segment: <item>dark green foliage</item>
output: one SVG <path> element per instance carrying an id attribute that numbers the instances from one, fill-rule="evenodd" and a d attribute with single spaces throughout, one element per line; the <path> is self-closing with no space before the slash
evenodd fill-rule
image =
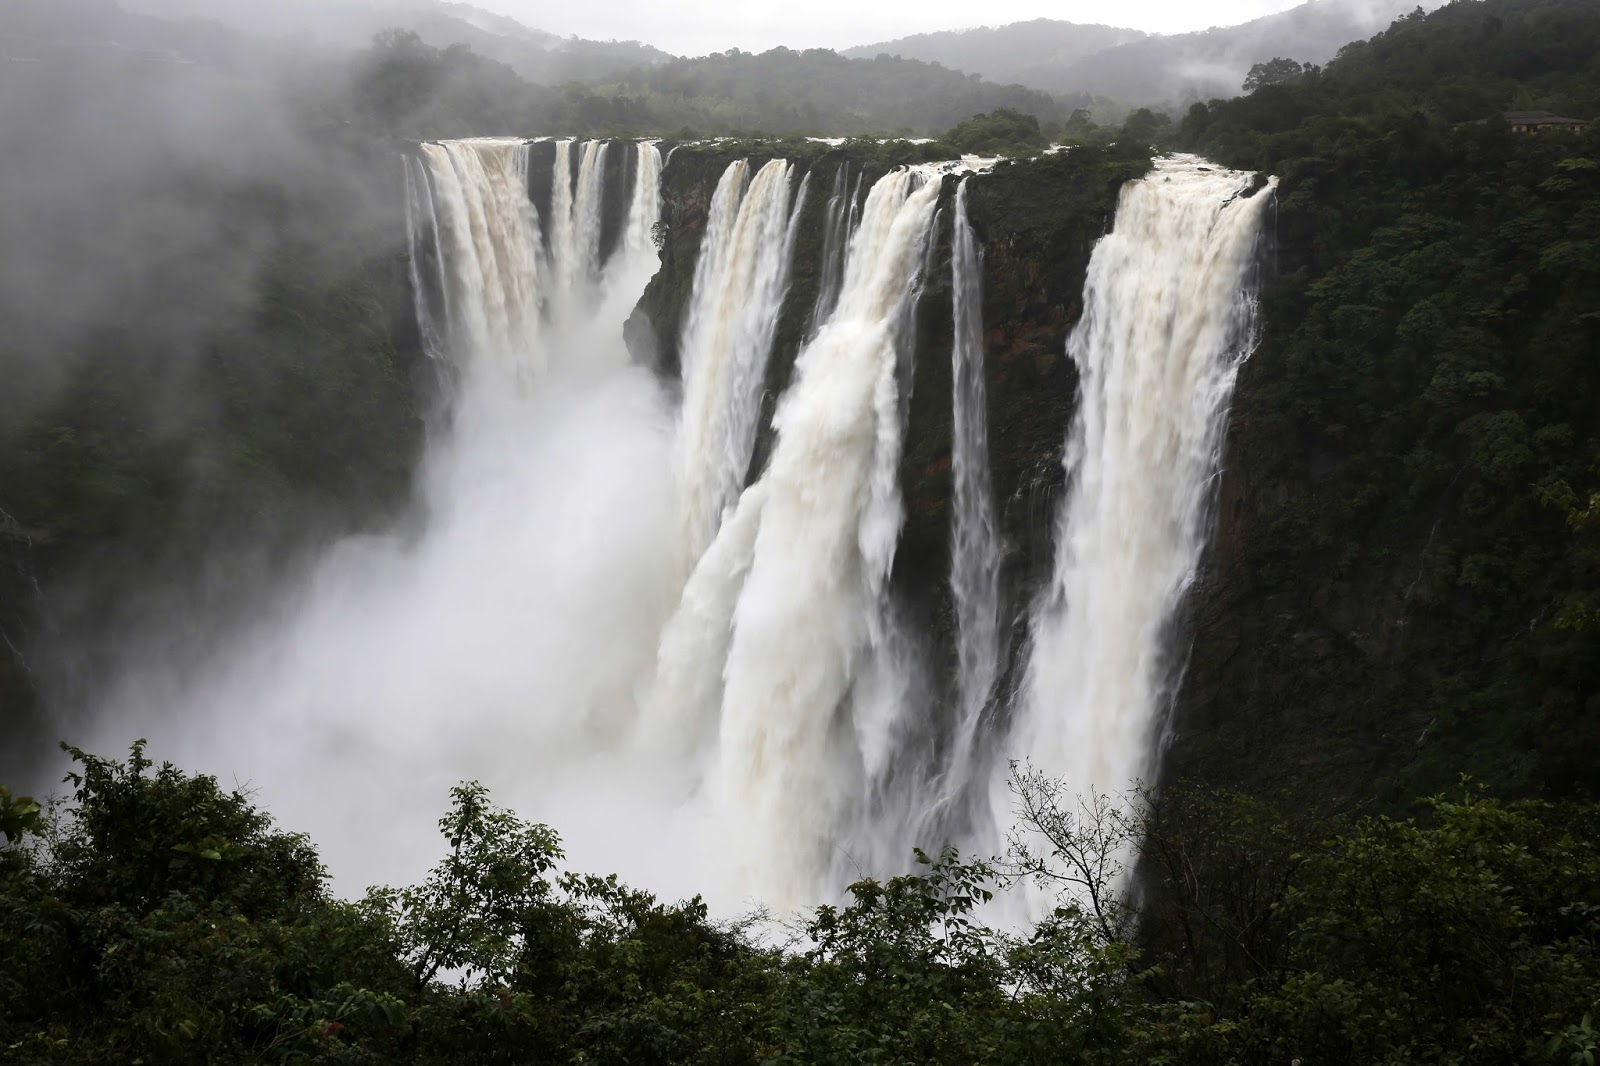
<path id="1" fill-rule="evenodd" d="M 1468 771 L 1513 795 L 1594 793 L 1598 781 L 1587 753 L 1600 738 L 1600 647 L 1592 630 L 1566 625 L 1599 588 L 1592 536 L 1565 515 L 1600 482 L 1600 265 L 1591 235 L 1600 231 L 1600 132 L 1512 135 L 1499 113 L 1526 106 L 1600 117 L 1600 10 L 1560 0 L 1487 0 L 1406 18 L 1375 40 L 1350 45 L 1321 73 L 1263 86 L 1250 96 L 1193 108 L 1177 134 L 1187 148 L 1280 177 L 1276 277 L 1264 288 L 1264 343 L 1241 373 L 1229 446 L 1215 581 L 1202 593 L 1176 766 L 1346 809 L 1390 807 Z"/>
<path id="2" fill-rule="evenodd" d="M 643 133 L 688 127 L 701 134 L 931 135 L 980 112 L 1003 108 L 1027 114 L 1043 122 L 1059 122 L 1091 100 L 1081 95 L 1069 101 L 1015 85 L 995 85 L 934 64 L 880 55 L 873 59 L 848 59 L 824 48 L 801 51 L 777 48 L 757 55 L 736 50 L 637 70 L 613 83 L 568 88 L 569 115 L 587 128 Z"/>
<path id="3" fill-rule="evenodd" d="M 699 900 L 668 906 L 610 879 L 560 872 L 556 834 L 492 806 L 480 785 L 459 785 L 440 827 L 450 851 L 419 887 L 374 890 L 354 905 L 328 896 L 316 856 L 303 837 L 278 831 L 245 796 L 148 760 L 140 743 L 125 764 L 77 752 L 72 805 L 49 812 L 0 792 L 0 1048 L 17 1064 L 98 1062 L 621 1063 L 1181 1063 L 1570 1062 L 1591 1050 L 1600 964 L 1600 811 L 1591 805 L 1500 804 L 1476 792 L 1428 801 L 1421 820 L 1368 819 L 1330 836 L 1328 827 L 1285 820 L 1259 802 L 1186 785 L 1117 802 L 1101 797 L 1074 803 L 1057 784 L 1029 773 L 1016 778 L 1033 852 L 1014 851 L 1000 866 L 917 852 L 919 873 L 853 884 L 842 902 L 816 909 L 786 948 L 764 946 L 743 926 L 712 923 Z M 1031 874 L 1091 892 L 1064 894 L 1041 922 L 1014 935 L 987 927 L 983 908 Z M 1129 861 L 1148 867 L 1141 901 L 1103 890 Z"/>
<path id="4" fill-rule="evenodd" d="M 956 125 L 943 138 L 963 153 L 1007 155 L 1027 154 L 1044 146 L 1046 141 L 1036 117 L 1007 109 L 999 109 L 992 113 L 978 114 Z"/>
<path id="5" fill-rule="evenodd" d="M 1253 64 L 1243 83 L 1243 88 L 1246 93 L 1252 93 L 1265 86 L 1278 85 L 1293 81 L 1302 77 L 1314 75 L 1320 69 L 1311 64 L 1303 64 L 1291 59 L 1286 59 L 1279 57 L 1266 62 Z"/>

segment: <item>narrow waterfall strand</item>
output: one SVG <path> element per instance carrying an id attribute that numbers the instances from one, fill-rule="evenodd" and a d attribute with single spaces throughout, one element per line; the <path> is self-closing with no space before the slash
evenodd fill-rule
<path id="1" fill-rule="evenodd" d="M 663 164 L 659 149 L 654 142 L 644 141 L 635 145 L 636 173 L 630 205 L 627 228 L 622 244 L 626 251 L 638 254 L 655 252 L 655 229 L 659 216 L 660 183 Z"/>
<path id="2" fill-rule="evenodd" d="M 407 155 L 404 159 L 407 213 L 408 271 L 413 297 L 413 307 L 423 351 L 433 360 L 441 360 L 447 356 L 445 337 L 449 323 L 447 306 L 434 309 L 435 298 L 442 300 L 446 281 L 441 272 L 437 215 L 427 169 L 420 158 Z"/>
<path id="3" fill-rule="evenodd" d="M 989 465 L 986 368 L 984 358 L 982 307 L 982 256 L 967 217 L 968 178 L 963 178 L 958 189 L 952 239 L 952 302 L 953 308 L 952 383 L 953 401 L 951 567 L 950 580 L 956 618 L 957 661 L 955 723 L 940 804 L 951 805 L 967 786 L 980 724 L 991 699 L 999 672 L 999 555 L 997 525 Z"/>

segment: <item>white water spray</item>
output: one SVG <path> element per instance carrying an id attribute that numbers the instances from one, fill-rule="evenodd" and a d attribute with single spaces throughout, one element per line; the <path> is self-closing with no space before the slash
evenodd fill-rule
<path id="1" fill-rule="evenodd" d="M 1117 793 L 1153 775 L 1159 730 L 1176 680 L 1168 629 L 1198 564 L 1229 399 L 1239 365 L 1254 345 L 1256 314 L 1251 278 L 1258 236 L 1274 183 L 1247 197 L 1255 175 L 1210 168 L 1194 157 L 1161 159 L 1152 175 L 1123 187 L 1113 231 L 1096 245 L 1089 267 L 1082 318 L 1067 346 L 1080 374 L 1080 400 L 1066 447 L 1067 493 L 1056 524 L 1056 560 L 1052 579 L 1036 606 L 1025 703 L 1010 750 L 1077 792 Z"/>

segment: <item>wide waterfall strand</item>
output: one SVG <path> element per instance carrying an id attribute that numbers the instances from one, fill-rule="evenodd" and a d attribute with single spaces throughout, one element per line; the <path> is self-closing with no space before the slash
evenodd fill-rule
<path id="1" fill-rule="evenodd" d="M 421 144 L 419 158 L 407 161 L 408 225 L 412 254 L 411 277 L 422 340 L 429 354 L 458 361 L 486 360 L 531 381 L 541 378 L 563 341 L 541 335 L 553 326 L 570 342 L 574 329 L 621 322 L 660 261 L 652 236 L 659 213 L 660 154 L 653 143 L 636 144 L 637 174 L 621 240 L 609 263 L 599 263 L 599 236 L 605 196 L 606 142 L 583 142 L 574 180 L 571 140 L 555 143 L 548 246 L 541 235 L 537 212 L 528 194 L 529 141 L 506 139 L 476 139 Z M 623 351 L 619 344 L 599 345 L 609 355 Z"/>
<path id="2" fill-rule="evenodd" d="M 539 219 L 527 194 L 528 145 L 520 140 L 482 139 L 423 144 L 420 148 L 431 178 L 446 304 L 450 308 L 449 345 L 455 357 L 485 359 L 522 374 L 536 375 L 544 367 L 538 340 L 540 317 Z"/>
<path id="3" fill-rule="evenodd" d="M 860 783 L 860 750 L 847 710 L 850 689 L 869 647 L 870 630 L 885 606 L 870 591 L 882 588 L 893 556 L 877 543 L 884 519 L 871 512 L 872 480 L 886 449 L 898 460 L 900 441 L 896 330 L 904 304 L 914 291 L 940 184 L 900 170 L 883 177 L 871 191 L 850 250 L 838 307 L 822 330 L 797 358 L 795 377 L 774 418 L 777 437 L 770 464 L 729 525 L 742 535 L 745 509 L 758 506 L 761 512 L 748 557 L 749 572 L 733 613 L 712 795 L 720 838 L 742 866 L 742 881 L 779 908 L 805 902 L 819 890 L 830 843 Z"/>
<path id="4" fill-rule="evenodd" d="M 1200 558 L 1210 489 L 1219 464 L 1222 434 L 1237 368 L 1255 344 L 1255 299 L 1251 287 L 1257 240 L 1272 188 L 1247 196 L 1255 176 L 1206 166 L 1192 156 L 1159 160 L 1153 175 L 1125 185 L 1112 232 L 1096 245 L 1088 269 L 1082 318 L 1067 346 L 1080 375 L 1080 399 L 1064 456 L 1069 488 L 1057 520 L 1055 573 L 1036 609 L 1024 715 L 1011 749 L 1076 792 L 1118 792 L 1152 776 L 1158 730 L 1169 704 L 1174 672 L 1167 631 Z"/>
<path id="5" fill-rule="evenodd" d="M 954 494 L 951 537 L 951 585 L 957 624 L 956 720 L 940 803 L 952 804 L 968 783 L 980 724 L 992 696 L 999 672 L 999 549 L 989 461 L 986 368 L 984 360 L 981 281 L 982 257 L 967 216 L 968 179 L 963 178 L 958 190 L 952 242 L 952 294 L 954 323 L 952 352 L 953 416 L 952 471 Z"/>
<path id="6" fill-rule="evenodd" d="M 794 234 L 791 218 L 799 214 L 803 201 L 789 209 L 793 166 L 782 159 L 768 162 L 745 187 L 750 164 L 740 159 L 728 167 L 715 192 L 697 267 L 681 348 L 684 396 L 676 459 L 683 515 L 682 549 L 686 570 L 710 543 L 726 510 L 733 505 L 746 481 L 759 418 L 762 391 L 777 322 L 787 290 Z"/>

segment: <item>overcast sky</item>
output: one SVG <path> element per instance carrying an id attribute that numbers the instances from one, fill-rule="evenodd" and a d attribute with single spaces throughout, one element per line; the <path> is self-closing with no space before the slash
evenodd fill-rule
<path id="1" fill-rule="evenodd" d="M 674 0 L 468 0 L 477 6 L 511 15 L 531 26 L 560 34 L 596 39 L 638 39 L 677 54 L 698 55 L 734 47 L 755 52 L 776 46 L 843 48 L 922 32 L 993 25 L 1044 17 L 1083 23 L 1102 23 L 1170 34 L 1241 22 L 1295 6 L 1300 0 L 1001 0 L 979 3 L 944 0 Z"/>

